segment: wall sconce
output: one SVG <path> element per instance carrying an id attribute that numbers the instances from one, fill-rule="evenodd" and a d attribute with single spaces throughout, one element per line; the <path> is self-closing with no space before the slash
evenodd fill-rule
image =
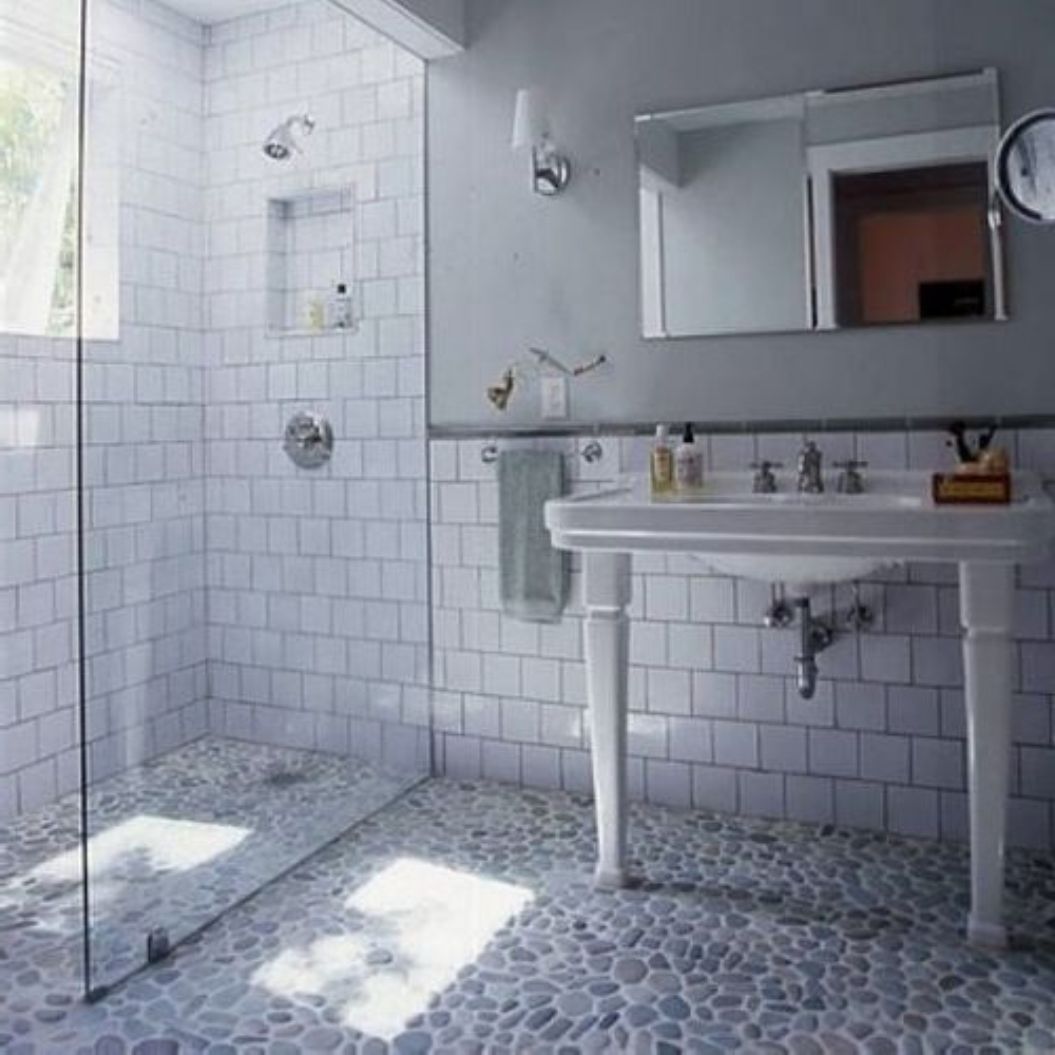
<path id="1" fill-rule="evenodd" d="M 550 137 L 547 120 L 542 110 L 537 93 L 529 89 L 520 89 L 517 93 L 515 110 L 512 145 L 515 152 L 530 147 L 532 163 L 532 184 L 534 192 L 546 196 L 554 196 L 566 189 L 571 177 L 571 165 L 567 158 L 558 152 Z"/>
<path id="2" fill-rule="evenodd" d="M 601 354 L 592 359 L 570 367 L 546 350 L 531 347 L 529 351 L 534 360 L 512 363 L 507 367 L 497 382 L 488 386 L 486 392 L 489 403 L 498 411 L 506 411 L 517 384 L 533 376 L 543 377 L 547 368 L 554 374 L 572 379 L 576 379 L 597 369 L 609 362 L 607 355 Z"/>

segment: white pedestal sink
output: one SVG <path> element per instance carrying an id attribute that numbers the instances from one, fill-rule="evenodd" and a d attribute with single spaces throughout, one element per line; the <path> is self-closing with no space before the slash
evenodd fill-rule
<path id="1" fill-rule="evenodd" d="M 628 608 L 631 597 L 631 554 L 644 551 L 690 552 L 723 573 L 792 584 L 795 589 L 861 577 L 880 567 L 911 561 L 950 562 L 959 566 L 968 727 L 972 903 L 967 929 L 972 942 L 1000 947 L 1007 942 L 1002 907 L 1007 794 L 1009 785 L 1015 564 L 1044 559 L 1055 536 L 1055 505 L 1032 474 L 1015 476 L 1015 501 L 1008 507 L 934 506 L 929 496 L 929 473 L 871 473 L 864 495 L 753 495 L 748 474 L 714 474 L 704 494 L 692 500 L 651 500 L 644 482 L 547 503 L 546 520 L 555 546 L 584 553 L 585 641 L 599 847 L 597 882 L 616 887 L 626 883 L 626 788 Z"/>

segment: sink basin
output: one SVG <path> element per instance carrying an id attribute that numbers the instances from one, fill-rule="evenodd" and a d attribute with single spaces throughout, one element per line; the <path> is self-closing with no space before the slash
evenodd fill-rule
<path id="1" fill-rule="evenodd" d="M 693 558 L 704 564 L 712 571 L 723 575 L 785 585 L 793 596 L 807 595 L 815 588 L 826 585 L 863 579 L 886 567 L 896 567 L 898 562 L 864 558 L 812 557 L 777 555 L 752 555 L 716 554 L 712 556 L 693 554 Z"/>
<path id="2" fill-rule="evenodd" d="M 870 472 L 866 478 L 867 492 L 856 496 L 836 493 L 834 478 L 827 481 L 825 494 L 798 494 L 792 476 L 781 475 L 776 494 L 753 494 L 750 473 L 712 473 L 701 495 L 653 499 L 645 480 L 634 478 L 615 489 L 547 503 L 546 518 L 556 547 L 572 549 L 653 550 L 691 553 L 719 573 L 769 582 L 782 582 L 798 590 L 860 578 L 908 560 L 981 560 L 1017 562 L 1043 558 L 1047 551 L 1053 504 L 1034 474 L 1016 474 L 1011 506 L 935 506 L 930 495 L 929 472 Z"/>
<path id="3" fill-rule="evenodd" d="M 901 474 L 881 474 L 869 480 L 871 489 L 861 494 L 844 494 L 834 491 L 815 494 L 797 492 L 795 480 L 788 478 L 780 481 L 780 485 L 790 489 L 767 494 L 757 494 L 752 491 L 753 477 L 746 474 L 719 474 L 711 475 L 705 491 L 700 495 L 662 497 L 658 502 L 690 505 L 767 508 L 789 506 L 821 510 L 830 506 L 860 510 L 874 510 L 921 507 L 927 498 L 917 490 L 920 481 Z M 769 554 L 694 554 L 689 555 L 720 574 L 768 582 L 782 582 L 795 594 L 804 594 L 819 586 L 862 579 L 885 567 L 895 566 L 896 562 L 865 558 Z"/>

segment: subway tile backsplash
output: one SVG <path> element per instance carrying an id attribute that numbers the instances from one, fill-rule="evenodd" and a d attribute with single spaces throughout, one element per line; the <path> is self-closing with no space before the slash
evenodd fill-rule
<path id="1" fill-rule="evenodd" d="M 822 678 L 815 700 L 800 700 L 792 674 L 797 630 L 766 630 L 761 617 L 771 595 L 764 585 L 712 575 L 703 563 L 682 555 L 635 557 L 630 650 L 630 782 L 632 795 L 648 801 L 957 840 L 966 838 L 965 731 L 955 571 L 938 564 L 887 570 L 862 586 L 862 598 L 875 609 L 876 625 L 862 634 L 844 633 L 820 658 Z M 532 786 L 589 789 L 589 765 L 578 567 L 573 563 L 573 601 L 560 624 L 528 627 L 506 618 L 498 608 L 497 585 L 495 467 L 481 464 L 482 439 L 431 441 L 433 600 L 436 694 L 443 717 L 436 725 L 437 767 L 451 775 L 492 777 Z M 1045 850 L 1055 846 L 1054 644 L 1051 627 L 1055 561 L 1020 570 L 1011 837 L 1016 844 Z M 602 435 L 604 458 L 597 466 L 583 464 L 576 439 L 504 440 L 504 445 L 545 445 L 564 449 L 572 490 L 587 490 L 645 470 L 649 441 Z M 847 450 L 878 468 L 929 468 L 943 441 L 934 434 L 863 433 L 821 437 L 821 446 Z M 787 437 L 717 435 L 705 438 L 711 467 L 743 470 L 757 455 L 787 444 Z M 1054 472 L 1052 433 L 1024 432 L 1003 437 L 1023 468 Z M 839 586 L 814 598 L 821 612 L 848 605 L 850 592 Z"/>

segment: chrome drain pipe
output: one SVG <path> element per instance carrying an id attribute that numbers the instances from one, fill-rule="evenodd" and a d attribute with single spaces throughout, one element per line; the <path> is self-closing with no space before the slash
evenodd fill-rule
<path id="1" fill-rule="evenodd" d="M 809 597 L 801 597 L 793 601 L 798 613 L 800 632 L 800 644 L 799 653 L 795 658 L 798 691 L 801 698 L 807 700 L 813 699 L 816 692 L 818 674 L 817 655 L 832 644 L 834 634 L 830 626 L 823 621 L 812 616 L 811 603 Z"/>

